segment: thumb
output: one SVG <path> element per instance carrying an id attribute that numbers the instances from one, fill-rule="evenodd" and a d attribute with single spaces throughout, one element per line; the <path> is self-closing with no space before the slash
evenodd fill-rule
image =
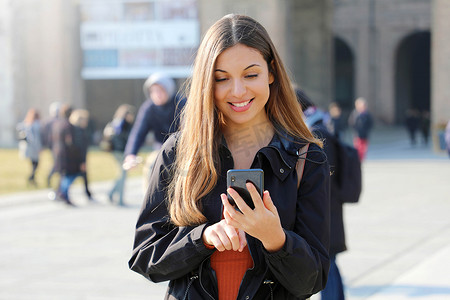
<path id="1" fill-rule="evenodd" d="M 240 229 L 237 229 L 237 230 L 239 236 L 240 246 L 238 250 L 240 252 L 242 252 L 245 247 L 246 247 L 247 243 L 246 236 L 244 231 Z"/>
<path id="2" fill-rule="evenodd" d="M 272 199 L 271 199 L 269 191 L 265 190 L 263 194 L 263 202 L 265 207 L 270 211 L 275 214 L 277 214 L 277 210 L 274 204 L 273 203 Z"/>

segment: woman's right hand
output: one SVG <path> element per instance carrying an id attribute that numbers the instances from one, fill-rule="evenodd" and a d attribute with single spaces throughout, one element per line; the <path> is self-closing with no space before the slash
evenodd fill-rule
<path id="1" fill-rule="evenodd" d="M 215 247 L 219 251 L 232 250 L 242 252 L 247 245 L 247 241 L 245 236 L 245 232 L 241 230 L 227 224 L 225 218 L 219 222 L 209 226 L 204 230 L 202 238 L 205 245 L 210 245 Z"/>

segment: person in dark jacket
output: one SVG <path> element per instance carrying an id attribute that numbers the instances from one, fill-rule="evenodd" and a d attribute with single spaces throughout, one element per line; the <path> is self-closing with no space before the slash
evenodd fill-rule
<path id="1" fill-rule="evenodd" d="M 349 126 L 353 129 L 355 134 L 353 142 L 354 142 L 354 146 L 358 151 L 359 156 L 361 163 L 365 157 L 368 150 L 370 133 L 373 126 L 373 122 L 372 117 L 369 111 L 368 112 L 367 102 L 364 98 L 360 97 L 355 100 L 355 108 L 352 112 L 349 118 Z"/>
<path id="2" fill-rule="evenodd" d="M 411 145 L 414 146 L 416 145 L 416 134 L 420 124 L 420 113 L 417 109 L 413 109 L 411 108 L 406 111 L 405 118 L 405 122 L 406 126 L 409 136 Z"/>
<path id="3" fill-rule="evenodd" d="M 446 146 L 447 151 L 450 158 L 450 120 L 449 120 L 446 125 L 444 135 L 444 139 Z"/>
<path id="4" fill-rule="evenodd" d="M 89 142 L 89 138 L 86 132 L 85 127 L 88 121 L 88 112 L 83 110 L 73 110 L 70 105 L 65 104 L 61 106 L 60 113 L 60 117 L 53 126 L 52 131 L 52 148 L 55 159 L 55 171 L 60 174 L 60 180 L 56 194 L 56 200 L 60 200 L 69 205 L 74 206 L 73 202 L 69 198 L 69 188 L 78 175 L 83 177 L 86 172 L 86 158 Z M 87 196 L 92 200 L 87 181 L 87 174 L 86 176 L 85 187 Z M 72 124 L 69 120 L 72 119 Z"/>
<path id="5" fill-rule="evenodd" d="M 48 148 L 52 153 L 54 153 L 52 149 L 53 143 L 53 136 L 52 129 L 59 117 L 59 111 L 61 106 L 61 102 L 52 102 L 49 107 L 49 119 L 46 120 L 41 128 L 41 138 L 43 147 Z M 55 164 L 56 158 L 52 157 L 53 160 L 51 168 L 47 176 L 47 187 L 51 187 L 51 180 L 55 172 Z"/>
<path id="6" fill-rule="evenodd" d="M 154 282 L 170 280 L 165 299 L 305 299 L 325 288 L 329 266 L 329 246 L 330 232 L 329 188 L 330 170 L 321 142 L 313 136 L 302 120 L 302 113 L 284 66 L 266 30 L 254 19 L 241 15 L 227 15 L 215 23 L 207 32 L 198 50 L 185 108 L 182 115 L 180 129 L 164 143 L 157 157 L 143 205 L 137 221 L 134 247 L 129 267 Z M 264 194 L 260 196 L 253 184 L 246 184 L 255 207 L 253 211 L 232 188 L 227 188 L 226 174 L 229 169 L 244 169 L 259 168 L 264 171 Z M 303 172 L 298 174 L 296 166 L 306 144 L 308 147 Z M 228 203 L 227 193 L 233 198 L 237 208 Z"/>
<path id="7" fill-rule="evenodd" d="M 87 129 L 89 121 L 89 111 L 82 109 L 76 109 L 70 114 L 69 121 L 72 126 L 73 136 L 73 148 L 72 152 L 71 159 L 76 159 L 79 163 L 80 166 L 78 172 L 75 172 L 73 178 L 69 178 L 73 181 L 78 176 L 82 177 L 84 185 L 85 193 L 89 201 L 93 201 L 94 200 L 91 192 L 89 186 L 88 176 L 87 172 L 86 161 L 88 149 L 90 143 L 90 139 L 89 134 Z M 70 184 L 66 187 L 68 193 L 68 189 L 72 183 L 66 182 Z"/>
<path id="8" fill-rule="evenodd" d="M 326 115 L 324 119 L 324 123 L 330 133 L 339 138 L 341 136 L 345 129 L 342 115 L 342 111 L 341 108 L 337 102 L 331 102 L 328 107 L 328 112 Z"/>
<path id="9" fill-rule="evenodd" d="M 330 240 L 330 268 L 329 275 L 326 287 L 321 293 L 321 300 L 345 300 L 344 289 L 342 279 L 336 261 L 337 254 L 343 252 L 347 249 L 345 241 L 345 234 L 343 218 L 343 203 L 339 196 L 339 190 L 337 176 L 337 156 L 335 143 L 338 136 L 330 131 L 325 124 L 325 113 L 315 106 L 308 96 L 304 92 L 297 90 L 297 96 L 303 110 L 306 124 L 313 134 L 324 141 L 324 150 L 327 156 L 331 171 L 330 192 L 330 205 L 331 209 L 330 220 L 331 229 Z"/>
<path id="10" fill-rule="evenodd" d="M 146 189 L 148 181 L 150 170 L 156 156 L 157 152 L 170 133 L 173 133 L 178 127 L 178 119 L 180 112 L 184 105 L 185 101 L 176 96 L 176 86 L 174 80 L 164 73 L 153 73 L 145 82 L 143 86 L 144 93 L 147 99 L 140 107 L 135 121 L 125 146 L 123 168 L 129 170 L 138 164 L 139 159 L 137 156 L 139 150 L 146 140 L 147 135 L 152 131 L 154 135 L 153 152 L 148 155 L 144 169 L 144 189 Z"/>
<path id="11" fill-rule="evenodd" d="M 422 137 L 422 142 L 424 146 L 428 145 L 429 136 L 430 132 L 430 121 L 431 123 L 430 116 L 430 112 L 427 110 L 425 110 L 421 112 L 420 117 L 420 130 Z"/>
<path id="12" fill-rule="evenodd" d="M 59 113 L 60 117 L 55 122 L 52 127 L 52 151 L 54 159 L 54 170 L 61 176 L 56 195 L 56 199 L 63 201 L 69 205 L 73 205 L 72 203 L 64 193 L 64 189 L 60 190 L 63 183 L 63 179 L 65 175 L 78 170 L 78 163 L 71 159 L 71 152 L 73 145 L 73 126 L 70 124 L 69 119 L 72 109 L 70 105 L 65 104 L 61 106 Z"/>

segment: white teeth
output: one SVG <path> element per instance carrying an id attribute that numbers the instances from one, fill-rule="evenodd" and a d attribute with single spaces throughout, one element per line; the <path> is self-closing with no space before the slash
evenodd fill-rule
<path id="1" fill-rule="evenodd" d="M 250 103 L 251 100 L 250 100 L 246 102 L 236 103 L 232 103 L 233 106 L 238 107 L 243 107 Z"/>

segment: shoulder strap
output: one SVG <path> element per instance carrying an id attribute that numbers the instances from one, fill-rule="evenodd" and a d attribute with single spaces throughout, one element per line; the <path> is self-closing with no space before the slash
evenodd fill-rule
<path id="1" fill-rule="evenodd" d="M 298 159 L 296 165 L 296 169 L 298 178 L 297 185 L 297 189 L 299 188 L 302 177 L 306 159 L 307 153 L 309 146 L 309 142 L 308 144 L 298 150 Z"/>

